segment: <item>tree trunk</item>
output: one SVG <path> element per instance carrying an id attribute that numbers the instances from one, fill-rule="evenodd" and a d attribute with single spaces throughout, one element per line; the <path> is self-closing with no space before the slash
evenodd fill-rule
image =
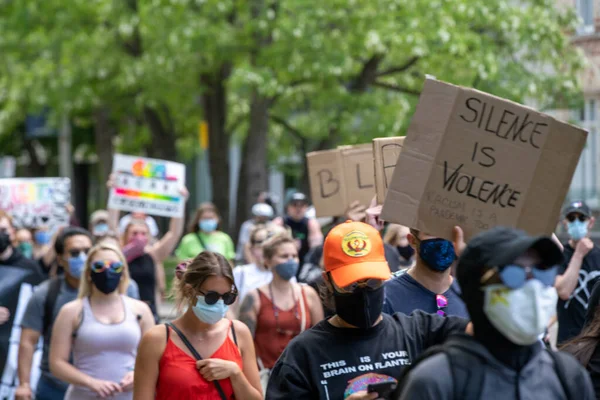
<path id="1" fill-rule="evenodd" d="M 244 221 L 250 217 L 252 206 L 260 193 L 268 190 L 267 142 L 269 119 L 269 99 L 262 96 L 255 90 L 253 94 L 250 106 L 250 116 L 248 132 L 243 148 L 238 187 L 236 223 L 236 232 Z"/>
<path id="2" fill-rule="evenodd" d="M 145 105 L 143 111 L 145 120 L 150 130 L 152 139 L 148 150 L 150 157 L 172 161 L 177 161 L 176 138 L 172 124 L 170 122 L 170 115 L 169 110 L 165 109 L 163 111 L 163 118 L 161 118 L 159 111 L 154 108 Z"/>
<path id="3" fill-rule="evenodd" d="M 223 64 L 214 75 L 202 75 L 200 79 L 203 87 L 202 101 L 204 117 L 208 124 L 209 144 L 208 150 L 213 203 L 217 206 L 221 216 L 223 231 L 230 232 L 229 209 L 230 173 L 229 158 L 230 136 L 226 130 L 227 110 L 227 95 L 226 82 L 231 72 L 230 64 Z"/>
<path id="4" fill-rule="evenodd" d="M 100 107 L 94 111 L 93 115 L 95 126 L 94 132 L 95 144 L 98 160 L 98 170 L 100 182 L 100 204 L 106 204 L 108 195 L 105 183 L 107 181 L 112 169 L 112 164 L 114 152 L 113 140 L 116 135 L 116 131 L 114 126 L 110 120 L 110 110 L 106 107 Z"/>

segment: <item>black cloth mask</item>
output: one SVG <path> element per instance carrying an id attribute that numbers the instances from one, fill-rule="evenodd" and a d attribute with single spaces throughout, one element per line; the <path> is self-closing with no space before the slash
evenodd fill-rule
<path id="1" fill-rule="evenodd" d="M 10 237 L 8 233 L 6 232 L 0 232 L 0 253 L 4 253 L 9 246 L 10 246 Z"/>
<path id="2" fill-rule="evenodd" d="M 384 297 L 384 287 L 382 286 L 375 290 L 367 288 L 357 288 L 353 293 L 339 293 L 334 290 L 334 299 L 336 312 L 338 316 L 348 323 L 359 328 L 364 329 L 372 327 L 380 316 L 382 312 Z"/>
<path id="3" fill-rule="evenodd" d="M 414 254 L 415 252 L 414 248 L 412 246 L 408 245 L 406 246 L 397 246 L 397 249 L 401 257 L 402 257 L 406 260 L 410 260 Z"/>

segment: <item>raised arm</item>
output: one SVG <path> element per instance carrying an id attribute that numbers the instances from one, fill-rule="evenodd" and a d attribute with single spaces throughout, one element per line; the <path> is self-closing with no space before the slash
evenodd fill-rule
<path id="1" fill-rule="evenodd" d="M 153 245 L 150 252 L 157 262 L 162 262 L 173 252 L 181 237 L 184 229 L 184 218 L 175 217 L 170 220 L 169 229 L 162 239 Z M 184 187 L 181 191 L 183 197 L 183 201 L 186 202 L 189 195 L 188 189 Z"/>
<path id="2" fill-rule="evenodd" d="M 57 378 L 68 383 L 75 385 L 89 388 L 101 397 L 109 397 L 122 391 L 119 383 L 98 380 L 80 371 L 69 362 L 72 348 L 72 337 L 75 326 L 77 326 L 82 307 L 80 299 L 69 303 L 62 308 L 54 324 L 50 349 L 49 360 L 51 373 Z"/>
<path id="3" fill-rule="evenodd" d="M 588 238 L 584 238 L 577 243 L 576 248 L 567 267 L 562 274 L 556 277 L 555 287 L 559 296 L 562 300 L 568 300 L 575 289 L 576 288 L 582 264 L 585 257 L 593 248 L 593 242 Z"/>
<path id="4" fill-rule="evenodd" d="M 319 222 L 315 219 L 311 218 L 308 222 L 308 241 L 310 248 L 315 247 L 321 245 L 323 242 L 323 236 Z"/>

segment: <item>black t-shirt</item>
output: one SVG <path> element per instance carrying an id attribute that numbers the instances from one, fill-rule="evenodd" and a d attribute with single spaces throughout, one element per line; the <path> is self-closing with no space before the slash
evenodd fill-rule
<path id="1" fill-rule="evenodd" d="M 284 225 L 289 227 L 291 229 L 293 238 L 300 241 L 301 245 L 298 253 L 300 265 L 302 265 L 305 257 L 309 250 L 309 245 L 308 238 L 309 232 L 308 223 L 309 219 L 305 217 L 299 221 L 297 221 L 286 215 L 284 218 Z"/>
<path id="2" fill-rule="evenodd" d="M 312 328 L 293 339 L 284 351 L 272 370 L 266 395 L 267 400 L 343 399 L 356 392 L 367 389 L 367 385 L 378 382 L 398 381 L 404 367 L 409 365 L 426 348 L 443 342 L 449 334 L 465 331 L 467 320 L 456 317 L 442 317 L 417 311 L 409 316 L 398 313 L 393 316 L 383 314 L 383 320 L 377 325 L 367 330 L 336 328 L 325 319 Z"/>
<path id="3" fill-rule="evenodd" d="M 136 258 L 129 263 L 129 269 L 130 277 L 138 284 L 140 299 L 141 300 L 148 304 L 156 318 L 157 311 L 155 298 L 156 280 L 156 272 L 154 259 L 147 252 L 141 256 Z"/>
<path id="4" fill-rule="evenodd" d="M 600 275 L 600 248 L 594 244 L 593 249 L 589 252 L 583 260 L 582 266 L 579 274 L 577 286 L 567 301 L 559 299 L 557 306 L 557 312 L 559 327 L 557 341 L 560 344 L 566 342 L 579 334 L 583 328 L 589 299 L 594 285 Z M 564 245 L 564 261 L 559 270 L 560 275 L 564 274 L 575 251 L 568 243 Z"/>

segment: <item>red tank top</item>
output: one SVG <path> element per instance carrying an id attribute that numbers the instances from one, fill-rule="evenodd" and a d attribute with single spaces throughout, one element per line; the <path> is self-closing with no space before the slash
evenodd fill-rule
<path id="1" fill-rule="evenodd" d="M 178 347 L 169 337 L 169 329 L 167 339 L 167 345 L 159 363 L 159 374 L 156 391 L 156 400 L 178 399 L 201 400 L 222 400 L 214 383 L 206 381 L 196 368 L 196 360 Z M 231 339 L 228 334 L 222 345 L 209 358 L 217 358 L 236 362 L 242 369 L 243 363 L 239 349 Z M 219 382 L 227 399 L 235 399 L 230 379 L 226 379 Z"/>
<path id="2" fill-rule="evenodd" d="M 302 297 L 291 310 L 283 311 L 278 309 L 278 317 L 276 321 L 273 303 L 261 290 L 258 290 L 260 301 L 260 307 L 257 317 L 257 324 L 254 343 L 255 342 L 256 354 L 261 360 L 265 368 L 272 369 L 277 360 L 290 341 L 301 332 L 301 328 L 302 312 L 299 301 L 304 301 L 305 317 L 305 324 L 304 329 L 309 329 L 312 325 L 308 304 L 305 297 L 304 291 L 301 289 Z"/>

